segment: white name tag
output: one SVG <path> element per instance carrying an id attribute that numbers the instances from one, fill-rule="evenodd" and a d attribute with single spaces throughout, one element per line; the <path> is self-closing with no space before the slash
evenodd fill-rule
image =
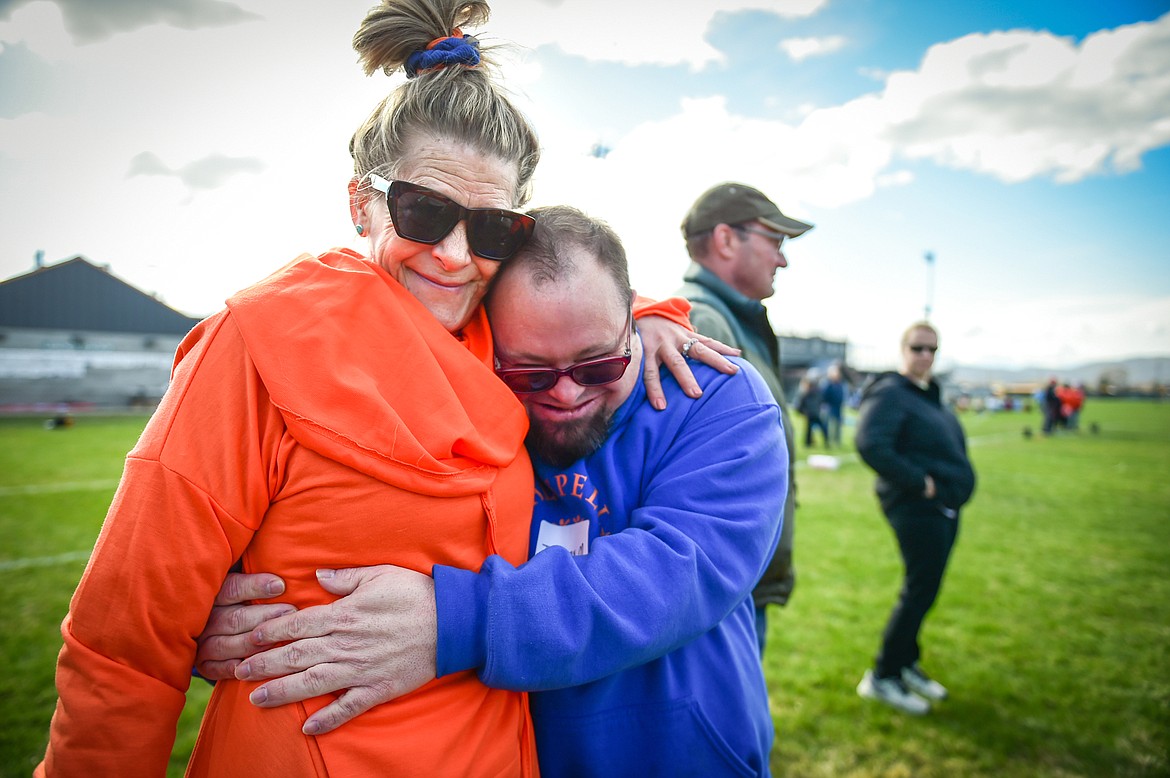
<path id="1" fill-rule="evenodd" d="M 553 524 L 542 519 L 537 540 L 536 549 L 537 553 L 549 547 L 561 547 L 566 549 L 575 556 L 588 554 L 590 520 L 588 519 L 566 525 Z"/>

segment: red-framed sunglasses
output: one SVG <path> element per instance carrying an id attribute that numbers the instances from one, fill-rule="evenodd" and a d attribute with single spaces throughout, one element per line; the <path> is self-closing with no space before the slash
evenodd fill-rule
<path id="1" fill-rule="evenodd" d="M 562 376 L 566 376 L 579 385 L 588 387 L 610 384 L 620 379 L 624 374 L 631 360 L 632 321 L 628 317 L 626 327 L 627 336 L 624 354 L 620 356 L 605 357 L 583 361 L 561 369 L 548 367 L 540 368 L 528 367 L 504 368 L 497 358 L 495 371 L 498 377 L 515 393 L 522 394 L 543 392 L 553 388 Z"/>

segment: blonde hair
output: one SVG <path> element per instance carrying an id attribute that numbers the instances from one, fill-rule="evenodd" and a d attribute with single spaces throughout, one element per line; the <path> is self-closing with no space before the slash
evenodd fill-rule
<path id="1" fill-rule="evenodd" d="M 928 322 L 924 320 L 910 325 L 903 333 L 901 339 L 901 345 L 904 349 L 908 345 L 910 336 L 914 331 L 923 330 L 931 332 L 935 337 L 937 345 L 939 338 L 937 330 Z"/>
<path id="2" fill-rule="evenodd" d="M 362 181 L 372 170 L 393 176 L 403 167 L 412 143 L 422 138 L 441 138 L 466 145 L 482 154 L 515 165 L 517 176 L 512 206 L 519 207 L 531 198 L 532 177 L 541 153 L 536 133 L 524 116 L 493 81 L 491 60 L 481 52 L 481 63 L 474 67 L 452 66 L 420 73 L 390 93 L 355 132 L 349 144 L 356 177 Z M 433 40 L 452 35 L 455 29 L 485 23 L 491 10 L 483 0 L 384 0 L 368 12 L 352 42 L 367 75 L 380 69 L 389 75 L 405 65 L 411 55 L 426 48 Z"/>

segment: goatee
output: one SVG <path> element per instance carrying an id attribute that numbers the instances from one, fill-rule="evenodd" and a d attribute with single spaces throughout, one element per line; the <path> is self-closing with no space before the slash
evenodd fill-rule
<path id="1" fill-rule="evenodd" d="M 598 413 L 590 417 L 570 424 L 551 424 L 530 418 L 530 427 L 526 439 L 526 445 L 533 456 L 555 467 L 563 469 L 598 450 L 608 438 L 612 413 Z"/>

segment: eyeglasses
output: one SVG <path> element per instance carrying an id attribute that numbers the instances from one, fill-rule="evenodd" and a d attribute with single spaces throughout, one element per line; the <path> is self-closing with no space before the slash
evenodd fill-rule
<path id="1" fill-rule="evenodd" d="M 632 322 L 627 318 L 626 330 L 627 334 L 624 354 L 620 356 L 605 357 L 589 360 L 574 364 L 562 369 L 552 368 L 502 368 L 497 358 L 495 373 L 515 393 L 522 394 L 543 392 L 553 388 L 559 381 L 562 376 L 566 376 L 579 385 L 588 387 L 610 384 L 620 379 L 624 374 L 631 360 L 632 353 L 631 348 Z"/>
<path id="2" fill-rule="evenodd" d="M 908 345 L 908 348 L 913 352 L 917 354 L 928 352 L 932 354 L 936 353 L 938 349 L 938 346 L 924 345 Z"/>
<path id="3" fill-rule="evenodd" d="M 770 240 L 776 240 L 776 250 L 780 251 L 784 241 L 787 235 L 769 230 L 763 229 L 745 224 L 739 224 L 732 227 L 738 231 L 755 234 L 762 236 Z"/>
<path id="4" fill-rule="evenodd" d="M 475 255 L 489 260 L 502 261 L 514 256 L 524 245 L 531 235 L 535 224 L 534 217 L 505 209 L 491 208 L 467 208 L 434 190 L 415 184 L 398 180 L 391 181 L 371 172 L 370 177 L 371 187 L 386 194 L 388 208 L 395 231 L 399 236 L 415 242 L 430 245 L 436 244 L 448 235 L 460 220 L 465 221 L 469 249 Z"/>

